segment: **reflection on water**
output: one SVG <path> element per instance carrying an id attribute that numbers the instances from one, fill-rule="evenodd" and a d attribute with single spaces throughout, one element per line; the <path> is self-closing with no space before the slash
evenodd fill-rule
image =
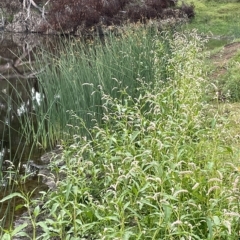
<path id="1" fill-rule="evenodd" d="M 34 63 L 33 58 L 33 52 L 36 47 L 41 44 L 41 38 L 36 35 L 13 34 L 1 33 L 0 56 L 0 132 L 2 149 L 8 147 L 11 154 L 12 156 L 16 152 L 16 148 L 19 142 L 21 145 L 21 140 L 22 136 L 20 122 L 21 118 L 24 113 L 29 113 L 33 110 L 32 97 L 36 98 L 37 90 L 38 90 L 37 81 L 35 77 L 35 72 L 33 72 L 33 67 Z M 11 149 L 9 145 L 11 142 Z"/>
<path id="2" fill-rule="evenodd" d="M 14 181 L 16 169 L 21 172 L 21 164 L 30 160 L 39 159 L 42 153 L 39 149 L 32 148 L 31 144 L 27 145 L 24 130 L 24 126 L 26 123 L 26 116 L 30 117 L 34 109 L 34 103 L 39 104 L 38 84 L 35 77 L 36 73 L 34 69 L 34 62 L 33 53 L 37 51 L 37 47 L 42 46 L 48 46 L 51 38 L 34 34 L 13 34 L 0 32 L 0 187 L 1 191 L 0 195 L 0 199 L 13 191 L 13 184 L 8 184 L 10 179 Z M 3 215 L 9 214 L 9 220 L 11 220 L 13 214 L 9 208 L 13 208 L 9 201 L 5 204 L 0 206 L 0 221 Z M 40 184 L 37 178 L 32 178 L 29 182 L 21 186 L 22 189 L 26 191 L 32 190 Z M 6 224 L 0 222 L 2 227 Z"/>

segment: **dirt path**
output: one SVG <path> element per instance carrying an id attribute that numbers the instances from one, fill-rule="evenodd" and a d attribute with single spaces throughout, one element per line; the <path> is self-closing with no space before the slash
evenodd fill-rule
<path id="1" fill-rule="evenodd" d="M 223 101 L 219 106 L 219 113 L 223 115 L 228 118 L 229 123 L 228 136 L 226 139 L 229 138 L 232 143 L 233 148 L 234 147 L 239 148 L 240 130 L 240 103 L 238 102 L 232 103 Z M 227 73 L 228 69 L 228 63 L 237 53 L 240 49 L 240 42 L 236 42 L 234 43 L 228 44 L 218 53 L 210 57 L 210 59 L 215 66 L 216 67 L 214 71 L 211 75 L 212 80 L 213 79 L 220 79 L 223 75 Z M 219 100 L 223 100 L 221 94 L 221 90 L 217 89 L 217 93 L 219 96 Z"/>
<path id="2" fill-rule="evenodd" d="M 211 59 L 214 64 L 216 67 L 216 68 L 212 75 L 213 78 L 217 78 L 223 75 L 227 72 L 227 65 L 230 59 L 232 59 L 236 53 L 240 50 L 240 42 L 233 42 L 235 43 L 228 44 L 218 53 L 212 56 Z"/>

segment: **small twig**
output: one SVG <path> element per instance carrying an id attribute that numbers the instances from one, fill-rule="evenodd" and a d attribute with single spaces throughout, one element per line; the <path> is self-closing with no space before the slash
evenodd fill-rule
<path id="1" fill-rule="evenodd" d="M 30 16 L 30 11 L 31 5 L 37 9 L 42 13 L 42 17 L 45 18 L 45 16 L 44 16 L 47 12 L 45 10 L 46 5 L 51 1 L 49 0 L 47 1 L 42 8 L 37 5 L 33 0 L 23 0 L 23 9 L 27 9 L 27 18 L 26 18 L 27 20 Z"/>
<path id="2" fill-rule="evenodd" d="M 49 0 L 43 5 L 42 12 L 42 18 L 45 18 L 45 6 L 51 1 Z M 47 12 L 46 11 L 46 13 L 47 13 Z"/>

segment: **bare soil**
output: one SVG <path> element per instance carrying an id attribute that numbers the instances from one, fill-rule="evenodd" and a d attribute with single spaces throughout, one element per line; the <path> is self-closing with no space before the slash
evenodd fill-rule
<path id="1" fill-rule="evenodd" d="M 211 59 L 214 64 L 216 67 L 215 71 L 213 72 L 212 77 L 216 79 L 223 75 L 227 72 L 227 65 L 230 59 L 232 59 L 237 52 L 240 48 L 240 42 L 233 42 L 235 43 L 228 44 L 218 53 L 212 56 Z"/>

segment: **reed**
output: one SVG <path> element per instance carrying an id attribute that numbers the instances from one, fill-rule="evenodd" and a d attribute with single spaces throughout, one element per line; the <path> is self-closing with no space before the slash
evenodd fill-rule
<path id="1" fill-rule="evenodd" d="M 36 107 L 36 117 L 39 127 L 41 142 L 47 142 L 42 138 L 50 139 L 51 144 L 61 139 L 67 141 L 68 135 L 79 133 L 84 130 L 82 128 L 69 130 L 69 125 L 76 126 L 78 121 L 71 114 L 76 114 L 82 118 L 88 128 L 94 125 L 93 120 L 101 121 L 103 112 L 102 107 L 101 91 L 108 93 L 115 97 L 120 96 L 115 89 L 116 86 L 124 88 L 127 88 L 127 92 L 133 96 L 137 96 L 140 78 L 147 82 L 152 82 L 154 74 L 153 70 L 154 40 L 157 30 L 141 27 L 135 24 L 135 28 L 127 29 L 119 36 L 111 34 L 104 39 L 104 42 L 99 38 L 85 42 L 79 39 L 76 39 L 60 43 L 56 50 L 57 54 L 53 56 L 48 53 L 43 51 L 39 59 L 39 64 L 43 66 L 45 70 L 38 76 L 40 86 L 40 90 L 43 97 L 41 105 Z"/>
<path id="2" fill-rule="evenodd" d="M 29 160 L 40 157 L 41 151 L 37 149 L 37 140 L 34 136 L 34 129 L 36 129 L 36 123 L 33 119 L 32 98 L 32 90 L 34 83 L 34 79 L 18 79 L 13 81 L 6 79 L 3 80 L 4 88 L 0 95 L 0 100 L 2 105 L 1 112 L 1 143 L 0 150 L 1 148 L 0 161 L 0 180 L 1 198 L 19 189 L 20 186 L 24 186 L 25 190 L 23 191 L 28 191 L 32 184 L 25 184 L 25 181 L 20 181 L 20 176 L 24 174 L 23 164 L 27 164 Z M 15 216 L 15 207 L 18 200 L 14 199 L 10 199 L 7 203 L 0 204 L 1 227 L 11 227 L 11 225 Z"/>

